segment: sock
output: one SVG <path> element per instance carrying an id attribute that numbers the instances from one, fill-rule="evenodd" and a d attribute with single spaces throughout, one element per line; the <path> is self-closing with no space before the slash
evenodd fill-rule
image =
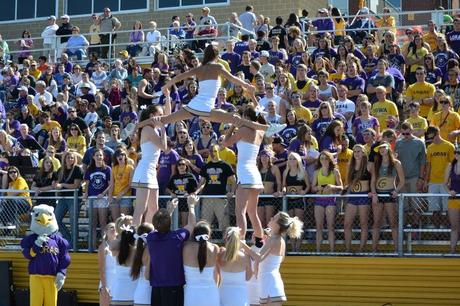
<path id="1" fill-rule="evenodd" d="M 263 247 L 263 243 L 262 238 L 258 237 L 255 237 L 255 245 L 257 248 L 261 248 Z"/>

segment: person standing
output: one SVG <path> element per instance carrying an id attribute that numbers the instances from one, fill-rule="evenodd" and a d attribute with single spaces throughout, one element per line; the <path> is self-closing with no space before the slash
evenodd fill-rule
<path id="1" fill-rule="evenodd" d="M 189 208 L 188 222 L 187 226 L 174 231 L 170 229 L 172 221 L 171 216 L 178 203 L 177 199 L 171 200 L 168 204 L 168 209 L 159 209 L 153 217 L 152 222 L 156 230 L 149 233 L 147 237 L 147 244 L 150 257 L 150 282 L 152 289 L 151 306 L 184 306 L 184 291 L 185 279 L 183 253 L 184 246 L 196 224 L 195 207 L 199 200 L 198 196 L 188 196 L 187 201 Z"/>
<path id="2" fill-rule="evenodd" d="M 247 6 L 246 7 L 245 12 L 240 15 L 239 18 L 240 22 L 242 23 L 242 27 L 246 30 L 244 34 L 248 34 L 251 35 L 254 31 L 254 27 L 256 23 L 257 18 L 253 11 L 253 6 L 249 5 Z"/>
<path id="3" fill-rule="evenodd" d="M 99 45 L 101 44 L 100 31 L 100 21 L 99 17 L 95 14 L 93 14 L 91 18 L 92 22 L 92 23 L 89 28 L 90 38 L 90 47 L 88 51 L 88 55 L 94 54 L 100 55 L 100 49 Z"/>
<path id="4" fill-rule="evenodd" d="M 62 22 L 61 26 L 59 26 L 55 33 L 58 36 L 62 36 L 56 43 L 57 53 L 57 57 L 60 57 L 62 53 L 66 46 L 67 42 L 72 34 L 72 30 L 74 26 L 70 23 L 70 17 L 66 14 L 60 17 Z"/>
<path id="5" fill-rule="evenodd" d="M 103 14 L 99 17 L 100 21 L 100 32 L 99 37 L 100 35 L 101 51 L 101 58 L 108 58 L 109 44 L 114 44 L 117 34 L 112 33 L 120 28 L 121 24 L 119 20 L 111 14 L 110 8 L 106 7 Z M 113 49 L 112 52 L 113 54 Z"/>
<path id="6" fill-rule="evenodd" d="M 59 28 L 59 27 L 56 23 L 56 16 L 52 15 L 48 17 L 48 24 L 43 31 L 42 30 L 41 36 L 43 39 L 43 47 L 45 50 L 43 51 L 43 55 L 47 56 L 50 61 L 50 62 L 54 62 L 56 58 L 54 51 L 56 48 L 56 40 L 55 36 L 56 32 Z"/>

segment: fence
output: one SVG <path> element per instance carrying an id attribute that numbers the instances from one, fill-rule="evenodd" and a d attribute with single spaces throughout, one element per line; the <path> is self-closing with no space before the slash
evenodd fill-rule
<path id="1" fill-rule="evenodd" d="M 458 211 L 454 204 L 447 209 L 447 194 L 400 194 L 394 201 L 387 195 L 379 195 L 388 203 L 367 205 L 366 195 L 312 195 L 288 195 L 277 198 L 270 195 L 260 195 L 258 211 L 264 228 L 274 214 L 279 211 L 286 211 L 292 216 L 297 215 L 304 223 L 304 233 L 302 239 L 287 242 L 287 253 L 300 255 L 391 256 L 455 256 L 455 241 L 450 241 L 451 233 L 450 222 L 457 222 L 458 229 Z M 46 202 L 50 205 L 56 205 L 56 215 L 63 220 L 62 226 L 67 226 L 64 236 L 71 240 L 72 248 L 76 251 L 94 251 L 94 247 L 99 238 L 93 236 L 93 217 L 92 201 L 83 202 L 75 189 L 72 196 L 30 196 L 35 204 Z M 10 208 L 25 198 L 11 197 L 2 197 L 0 208 L 0 248 L 7 249 L 18 248 L 20 240 L 27 232 L 29 225 L 28 215 L 23 211 Z M 212 240 L 222 243 L 222 230 L 236 224 L 234 212 L 234 199 L 217 196 L 204 196 L 200 197 L 200 205 L 196 206 L 197 219 L 207 220 L 213 228 Z M 184 210 L 180 207 L 173 213 L 173 227 L 185 226 Z M 160 196 L 160 207 L 164 207 L 170 196 Z M 63 211 L 62 205 L 67 205 Z M 63 191 L 50 191 L 59 193 Z M 67 209 L 69 213 L 63 214 Z M 250 239 L 250 234 L 245 238 Z"/>
<path id="2" fill-rule="evenodd" d="M 396 31 L 398 43 L 402 44 L 405 37 L 404 29 L 412 28 L 426 29 L 428 20 L 433 20 L 438 26 L 440 31 L 452 25 L 444 23 L 443 16 L 445 14 L 455 15 L 457 10 L 445 10 L 443 11 L 420 11 L 398 12 L 363 15 L 359 15 L 364 18 L 369 18 L 374 21 L 379 17 L 391 16 L 395 18 L 396 22 L 395 28 L 391 27 L 374 27 L 369 24 L 365 28 L 344 30 L 348 33 L 352 31 L 363 31 L 372 32 L 376 31 L 382 33 L 387 30 Z M 99 33 L 100 34 L 109 34 L 112 42 L 112 35 L 117 35 L 118 40 L 113 43 L 98 45 L 94 47 L 109 47 L 108 60 L 110 64 L 117 50 L 125 50 L 128 45 L 137 45 L 142 46 L 147 44 L 143 42 L 135 43 L 129 43 L 129 34 L 133 30 L 120 30 L 115 32 Z M 177 47 L 179 48 L 196 41 L 205 40 L 209 40 L 209 38 L 175 39 L 170 35 L 169 28 L 159 28 L 155 30 L 162 32 L 162 39 L 160 42 L 161 49 L 169 53 Z M 229 39 L 238 37 L 239 34 L 244 33 L 250 34 L 255 36 L 255 34 L 244 29 L 232 23 L 227 22 L 216 25 L 219 30 L 219 36 L 214 39 L 224 41 Z M 61 37 L 69 37 L 72 35 L 55 37 L 55 43 L 56 47 L 50 48 L 33 48 L 29 50 L 34 56 L 39 55 L 51 55 L 52 59 L 56 60 L 61 48 L 59 42 Z M 4 39 L 11 48 L 10 55 L 17 55 L 22 51 L 18 49 L 17 43 L 21 38 Z M 43 37 L 32 37 L 35 46 L 43 46 Z M 320 34 L 326 32 L 336 32 L 341 30 L 335 30 L 329 31 L 308 30 L 308 34 Z M 342 16 L 347 20 L 354 20 L 356 15 Z M 310 19 L 311 21 L 324 19 L 328 19 L 331 17 L 318 17 Z M 87 37 L 95 33 L 80 33 Z M 155 29 L 141 29 L 145 33 Z M 204 26 L 197 25 L 196 30 Z"/>

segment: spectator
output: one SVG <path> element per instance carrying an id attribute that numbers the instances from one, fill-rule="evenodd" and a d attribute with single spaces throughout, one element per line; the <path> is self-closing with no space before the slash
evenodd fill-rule
<path id="1" fill-rule="evenodd" d="M 55 54 L 55 50 L 57 46 L 57 42 L 55 36 L 56 32 L 59 28 L 59 27 L 56 23 L 56 16 L 52 15 L 48 17 L 48 24 L 44 29 L 41 34 L 41 36 L 43 39 L 43 47 L 44 49 L 43 54 L 49 58 L 50 62 L 54 62 L 55 58 L 56 58 Z"/>
<path id="2" fill-rule="evenodd" d="M 457 53 L 455 53 L 447 43 L 446 38 L 443 36 L 438 36 L 437 39 L 436 49 L 432 50 L 435 61 L 435 66 L 442 70 L 443 76 L 447 71 L 447 64 L 450 59 L 454 59 L 459 60 L 459 57 Z"/>
<path id="3" fill-rule="evenodd" d="M 413 44 L 409 45 L 408 54 L 405 56 L 407 65 L 411 66 L 410 67 L 409 74 L 409 83 L 412 84 L 415 80 L 415 73 L 418 67 L 423 66 L 424 62 L 424 57 L 429 53 L 428 49 L 424 47 L 424 42 L 422 36 L 419 34 L 415 34 Z"/>
<path id="4" fill-rule="evenodd" d="M 451 49 L 458 55 L 460 54 L 460 18 L 456 17 L 453 22 L 453 31 L 447 33 L 446 36 L 447 41 Z"/>
<path id="5" fill-rule="evenodd" d="M 56 36 L 60 36 L 60 39 L 57 44 L 57 57 L 60 57 L 66 47 L 66 45 L 70 37 L 73 33 L 73 29 L 74 27 L 70 22 L 70 17 L 66 14 L 62 16 L 61 17 L 61 24 L 55 32 Z"/>
<path id="6" fill-rule="evenodd" d="M 373 130 L 374 137 L 380 134 L 380 127 L 378 119 L 370 115 L 371 109 L 371 104 L 366 100 L 359 104 L 358 108 L 361 112 L 361 115 L 353 120 L 353 127 L 352 129 L 357 143 L 361 144 L 365 144 L 366 142 L 364 138 L 366 135 L 364 134 L 368 128 Z M 369 137 L 369 135 L 366 136 Z"/>
<path id="7" fill-rule="evenodd" d="M 263 49 L 260 53 L 260 57 L 259 58 L 261 66 L 260 69 L 260 73 L 264 78 L 264 82 L 268 83 L 272 82 L 275 75 L 275 67 L 271 64 L 268 62 L 270 55 L 268 51 L 264 50 Z"/>
<path id="8" fill-rule="evenodd" d="M 445 171 L 445 177 L 444 182 L 451 197 L 448 202 L 448 210 L 449 220 L 451 225 L 450 238 L 450 250 L 451 254 L 455 254 L 458 240 L 459 221 L 460 222 L 458 210 L 459 210 L 458 201 L 455 197 L 459 192 L 458 184 L 458 180 L 459 172 L 457 164 L 460 156 L 460 150 L 456 147 L 454 158 L 452 162 L 448 166 Z"/>
<path id="9" fill-rule="evenodd" d="M 410 124 L 413 128 L 411 129 L 411 133 L 415 136 L 419 138 L 424 139 L 424 136 L 428 126 L 427 120 L 419 115 L 420 106 L 418 102 L 412 102 L 408 105 L 409 109 L 409 117 L 405 122 Z"/>
<path id="10" fill-rule="evenodd" d="M 253 35 L 254 31 L 254 26 L 255 28 L 257 18 L 253 11 L 254 10 L 253 6 L 249 5 L 245 7 L 245 12 L 241 13 L 239 17 L 239 21 L 241 22 L 242 28 L 246 30 L 243 34 Z"/>
<path id="11" fill-rule="evenodd" d="M 59 127 L 54 127 L 51 129 L 51 133 L 49 133 L 49 137 L 48 138 L 45 142 L 43 146 L 45 149 L 49 146 L 51 146 L 55 148 L 56 152 L 55 154 L 59 157 L 61 157 L 67 150 L 67 144 L 63 137 L 62 138 L 61 128 Z"/>
<path id="12" fill-rule="evenodd" d="M 123 148 L 117 148 L 113 156 L 113 164 L 111 180 L 108 195 L 108 201 L 109 201 L 112 218 L 120 215 L 120 211 L 123 214 L 128 215 L 132 214 L 133 208 L 132 200 L 128 198 L 131 194 L 131 183 L 134 170 L 133 166 L 129 162 L 127 151 Z"/>
<path id="13" fill-rule="evenodd" d="M 321 32 L 317 34 L 317 37 L 324 37 L 326 32 L 333 32 L 334 30 L 334 24 L 333 19 L 329 17 L 329 13 L 327 9 L 325 8 L 320 8 L 319 10 L 318 8 L 318 13 L 317 17 L 321 19 L 317 19 L 312 22 L 311 25 L 314 28 L 316 28 L 316 31 Z M 300 29 L 300 24 L 299 27 Z"/>
<path id="14" fill-rule="evenodd" d="M 452 106 L 453 110 L 457 111 L 459 109 L 460 105 L 460 88 L 459 90 L 460 81 L 458 80 L 459 76 L 459 72 L 460 70 L 457 68 L 453 68 L 448 70 L 448 79 L 447 81 L 442 87 L 446 94 L 447 95 L 451 97 L 453 104 Z"/>
<path id="15" fill-rule="evenodd" d="M 26 181 L 21 175 L 18 168 L 14 166 L 7 167 L 8 181 L 8 189 L 11 190 L 6 193 L 6 197 L 17 197 L 12 199 L 3 199 L 0 204 L 2 209 L 1 208 L 0 219 L 4 224 L 11 225 L 16 222 L 21 215 L 25 215 L 30 209 L 32 205 L 30 197 L 29 189 L 28 185 Z"/>
<path id="16" fill-rule="evenodd" d="M 362 43 L 362 41 L 368 32 L 370 34 L 370 29 L 374 29 L 376 27 L 371 17 L 369 9 L 367 7 L 363 7 L 358 13 L 355 17 L 350 23 L 348 29 L 354 31 L 348 31 L 353 38 L 356 43 Z"/>
<path id="17" fill-rule="evenodd" d="M 426 118 L 433 103 L 433 98 L 435 91 L 435 86 L 425 81 L 426 75 L 426 70 L 422 67 L 416 68 L 415 74 L 416 82 L 408 87 L 406 91 L 406 103 L 411 103 L 409 102 L 415 101 L 420 104 L 420 115 L 425 118 Z"/>
<path id="18" fill-rule="evenodd" d="M 371 114 L 376 117 L 379 121 L 379 125 L 384 129 L 388 128 L 395 128 L 397 124 L 399 120 L 399 115 L 397 107 L 395 103 L 391 101 L 386 99 L 386 88 L 383 86 L 379 86 L 375 89 L 377 100 L 372 106 Z M 396 125 L 389 125 L 389 122 L 395 122 Z"/>
<path id="19" fill-rule="evenodd" d="M 79 126 L 75 123 L 71 123 L 69 129 L 69 135 L 66 140 L 68 149 L 73 150 L 78 153 L 82 156 L 84 155 L 87 148 L 86 144 L 86 140 L 84 136 L 83 136 Z"/>
<path id="20" fill-rule="evenodd" d="M 452 100 L 450 96 L 448 96 L 438 102 L 441 104 L 441 111 L 435 114 L 432 119 L 432 125 L 438 127 L 440 130 L 440 135 L 442 139 L 455 143 L 457 142 L 457 138 L 460 134 L 460 115 L 452 110 Z"/>
<path id="21" fill-rule="evenodd" d="M 232 12 L 230 15 L 228 22 L 222 28 L 221 32 L 225 34 L 228 34 L 228 39 L 238 39 L 238 38 L 240 34 L 240 28 L 242 28 L 242 24 L 238 18 L 238 16 L 236 12 Z"/>
<path id="22" fill-rule="evenodd" d="M 198 42 L 198 47 L 203 50 L 206 46 L 206 44 L 211 43 L 217 35 L 217 29 L 212 27 L 211 21 L 209 20 L 208 20 L 203 23 L 198 32 L 195 36 L 197 38 Z"/>
<path id="23" fill-rule="evenodd" d="M 339 83 L 349 88 L 348 89 L 348 98 L 354 102 L 356 102 L 357 96 L 365 92 L 365 80 L 361 78 L 361 77 L 357 75 L 357 65 L 354 63 L 350 64 L 352 65 L 347 66 L 347 71 L 346 78 Z"/>
<path id="24" fill-rule="evenodd" d="M 102 68 L 100 63 L 96 63 L 93 68 L 94 68 L 94 70 L 91 76 L 91 79 L 92 83 L 97 87 L 95 88 L 100 90 L 104 88 L 106 84 L 107 74 Z"/>
<path id="25" fill-rule="evenodd" d="M 80 29 L 77 27 L 73 27 L 72 30 L 72 35 L 68 40 L 66 45 L 64 51 L 70 57 L 75 55 L 80 62 L 85 55 L 86 57 L 86 50 L 89 45 L 89 43 L 84 36 L 80 34 Z"/>
<path id="26" fill-rule="evenodd" d="M 193 14 L 190 12 L 189 11 L 186 15 L 186 19 L 184 23 L 182 24 L 182 28 L 185 32 L 186 33 L 185 38 L 187 40 L 186 44 L 190 47 L 193 47 L 192 41 L 194 37 L 194 34 L 196 30 L 196 22 L 195 22 Z"/>
<path id="27" fill-rule="evenodd" d="M 127 49 L 126 49 L 131 57 L 134 57 L 138 55 L 142 48 L 142 44 L 140 43 L 143 43 L 145 39 L 144 33 L 142 30 L 142 23 L 139 21 L 135 21 L 134 25 L 133 26 L 133 31 L 129 33 L 129 41 L 131 44 L 127 46 Z"/>
<path id="28" fill-rule="evenodd" d="M 101 40 L 100 36 L 101 28 L 101 24 L 100 26 L 101 21 L 97 14 L 93 13 L 91 17 L 91 22 L 92 22 L 89 28 L 90 38 L 90 47 L 88 50 L 88 54 L 90 55 L 95 54 L 97 57 L 100 53 L 100 48 Z"/>
<path id="29" fill-rule="evenodd" d="M 0 35 L 0 61 L 1 59 L 4 63 L 7 62 L 10 58 L 10 52 L 8 43 L 4 40 L 3 39 L 2 35 Z"/>
<path id="30" fill-rule="evenodd" d="M 36 205 L 45 204 L 54 207 L 56 206 L 56 199 L 42 199 L 48 197 L 54 197 L 56 193 L 48 191 L 54 190 L 58 179 L 57 171 L 54 167 L 53 162 L 51 158 L 47 156 L 43 159 L 41 168 L 35 175 L 31 188 L 31 190 L 35 191 L 36 201 Z"/>
<path id="31" fill-rule="evenodd" d="M 161 39 L 162 39 L 160 31 L 157 30 L 157 24 L 155 21 L 151 21 L 149 24 L 150 31 L 147 33 L 145 43 L 142 48 L 141 56 L 155 56 L 156 53 L 161 50 Z"/>
<path id="32" fill-rule="evenodd" d="M 214 215 L 217 217 L 219 229 L 221 231 L 225 230 L 229 224 L 228 214 L 226 206 L 227 206 L 228 200 L 232 198 L 235 192 L 236 186 L 235 174 L 231 167 L 226 163 L 220 159 L 217 145 L 214 145 L 210 151 L 210 157 L 213 159 L 205 165 L 200 172 L 201 178 L 196 194 L 202 192 L 203 195 L 227 195 L 227 199 L 221 198 L 206 198 L 202 199 L 202 217 L 209 222 L 213 221 Z M 227 192 L 227 188 L 230 183 L 233 189 L 229 192 Z"/>
<path id="33" fill-rule="evenodd" d="M 209 7 L 203 7 L 202 10 L 202 15 L 200 18 L 200 26 L 205 25 L 205 22 L 210 21 L 211 26 L 215 29 L 217 29 L 217 23 L 216 19 L 212 16 L 210 15 L 210 11 Z M 201 28 L 198 28 L 198 32 L 200 29 Z"/>
<path id="34" fill-rule="evenodd" d="M 90 163 L 95 150 L 102 150 L 104 153 L 104 161 L 106 165 L 111 166 L 112 157 L 114 153 L 112 149 L 107 146 L 106 145 L 106 138 L 105 134 L 101 131 L 98 131 L 95 135 L 95 146 L 89 147 L 86 151 L 85 153 L 82 161 L 83 165 L 83 169 L 86 170 Z"/>
<path id="35" fill-rule="evenodd" d="M 287 21 L 284 25 L 285 28 L 290 28 L 294 26 L 298 28 L 299 29 L 301 28 L 301 24 L 299 23 L 299 19 L 297 15 L 294 13 L 290 13 Z"/>
<path id="36" fill-rule="evenodd" d="M 119 20 L 111 14 L 110 8 L 106 7 L 105 6 L 103 15 L 99 16 L 100 22 L 100 29 L 101 35 L 100 33 L 101 45 L 101 58 L 108 58 L 108 54 L 109 50 L 111 44 L 115 43 L 116 38 L 118 34 L 112 33 L 117 30 L 122 26 Z M 113 53 L 113 48 L 112 51 Z"/>
<path id="37" fill-rule="evenodd" d="M 22 39 L 17 42 L 20 47 L 22 51 L 18 54 L 18 63 L 21 64 L 23 63 L 24 59 L 28 58 L 31 54 L 29 50 L 33 48 L 33 40 L 31 39 L 31 35 L 29 31 L 25 30 L 22 34 Z"/>

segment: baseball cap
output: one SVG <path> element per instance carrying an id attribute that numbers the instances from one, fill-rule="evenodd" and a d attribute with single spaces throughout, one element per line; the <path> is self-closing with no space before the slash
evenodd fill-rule
<path id="1" fill-rule="evenodd" d="M 264 50 L 260 52 L 260 56 L 263 57 L 261 56 L 268 57 L 270 56 L 268 51 L 266 50 Z"/>
<path id="2" fill-rule="evenodd" d="M 70 19 L 69 15 L 65 14 L 60 17 L 62 19 L 66 19 L 70 20 Z"/>
<path id="3" fill-rule="evenodd" d="M 283 138 L 279 136 L 275 136 L 272 143 L 275 144 L 280 144 L 285 147 L 286 147 L 286 143 L 285 145 Z"/>
<path id="4" fill-rule="evenodd" d="M 91 89 L 91 88 L 90 84 L 86 82 L 82 82 L 79 87 L 82 88 L 87 88 Z"/>
<path id="5" fill-rule="evenodd" d="M 18 91 L 24 91 L 28 92 L 28 88 L 25 86 L 20 86 L 18 89 Z"/>
<path id="6" fill-rule="evenodd" d="M 48 20 L 52 20 L 50 19 L 56 20 L 56 17 L 54 15 L 50 15 L 48 18 Z"/>
<path id="7" fill-rule="evenodd" d="M 119 54 L 120 55 L 125 56 L 123 57 L 127 57 L 129 55 L 127 50 L 122 50 L 124 51 L 120 51 Z"/>
<path id="8" fill-rule="evenodd" d="M 321 8 L 317 10 L 319 11 L 317 12 L 324 13 L 328 13 L 328 10 L 325 8 Z"/>

